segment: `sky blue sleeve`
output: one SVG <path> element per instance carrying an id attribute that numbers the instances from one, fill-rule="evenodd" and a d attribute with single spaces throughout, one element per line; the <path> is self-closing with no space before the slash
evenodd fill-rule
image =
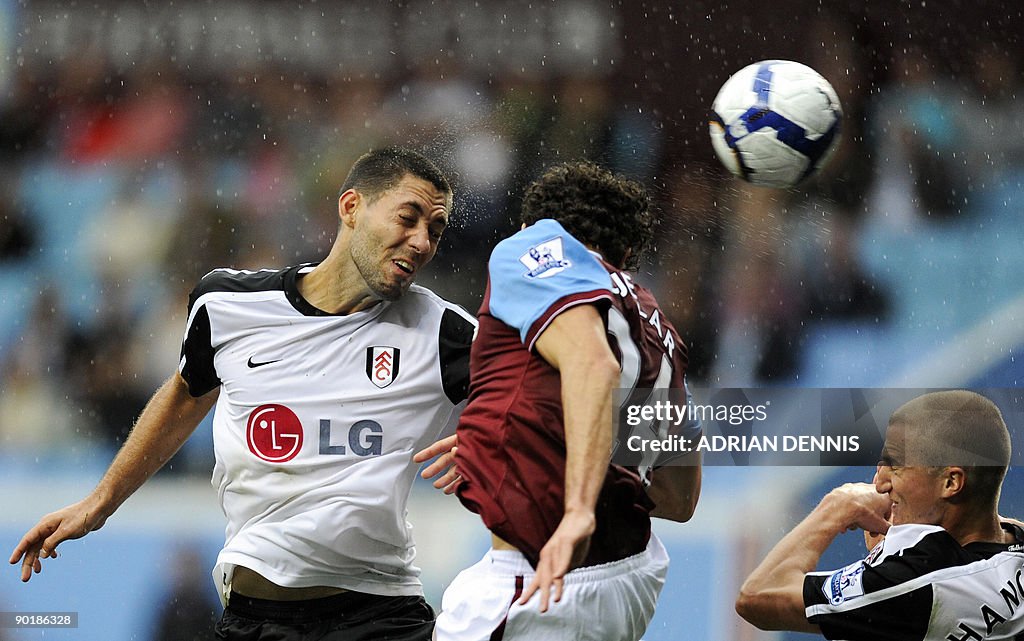
<path id="1" fill-rule="evenodd" d="M 492 253 L 489 263 L 490 294 L 489 305 L 491 316 L 518 330 L 524 343 L 537 322 L 549 314 L 557 303 L 568 297 L 580 297 L 580 302 L 611 297 L 612 285 L 610 275 L 597 258 L 581 243 L 565 231 L 560 224 L 552 220 L 541 220 L 498 244 Z"/>

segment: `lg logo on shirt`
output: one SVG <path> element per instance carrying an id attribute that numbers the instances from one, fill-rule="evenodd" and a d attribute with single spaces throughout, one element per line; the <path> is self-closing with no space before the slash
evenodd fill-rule
<path id="1" fill-rule="evenodd" d="M 296 414 L 286 406 L 278 404 L 266 404 L 258 407 L 251 413 L 247 422 L 246 439 L 250 451 L 260 459 L 273 463 L 287 462 L 295 457 L 301 449 L 304 438 L 303 428 Z M 319 455 L 340 455 L 371 456 L 380 455 L 382 451 L 383 430 L 380 424 L 371 420 L 358 421 L 348 428 L 347 445 L 331 445 L 331 419 L 320 419 Z"/>

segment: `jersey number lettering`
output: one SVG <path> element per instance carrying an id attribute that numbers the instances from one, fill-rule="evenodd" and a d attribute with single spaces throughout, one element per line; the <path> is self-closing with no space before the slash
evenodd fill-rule
<path id="1" fill-rule="evenodd" d="M 650 385 L 652 389 L 647 399 L 635 399 L 633 391 L 639 382 L 642 366 L 640 349 L 632 338 L 628 321 L 618 309 L 611 307 L 608 311 L 608 325 L 607 330 L 616 340 L 620 354 L 621 371 L 619 385 L 621 392 L 620 412 L 627 405 L 641 403 L 646 406 L 659 402 L 668 401 L 668 388 L 672 381 L 673 367 L 667 354 L 662 354 L 658 376 Z M 661 438 L 667 436 L 669 425 L 664 421 L 649 420 L 633 427 L 631 433 L 642 435 L 647 438 L 654 434 Z M 643 462 L 638 466 L 641 478 L 648 482 L 650 469 L 655 456 L 645 456 Z M 625 442 L 625 438 L 615 441 L 616 450 L 620 441 Z"/>

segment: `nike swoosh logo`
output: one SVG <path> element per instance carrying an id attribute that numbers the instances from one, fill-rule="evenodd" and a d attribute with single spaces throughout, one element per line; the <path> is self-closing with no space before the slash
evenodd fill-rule
<path id="1" fill-rule="evenodd" d="M 255 362 L 251 356 L 246 363 L 249 368 L 255 368 L 274 363 L 279 362 L 281 359 L 263 362 Z"/>

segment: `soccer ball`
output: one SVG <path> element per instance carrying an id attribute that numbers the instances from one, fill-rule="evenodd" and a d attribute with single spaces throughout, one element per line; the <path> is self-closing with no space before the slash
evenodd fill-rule
<path id="1" fill-rule="evenodd" d="M 718 158 L 735 175 L 753 184 L 779 188 L 791 187 L 812 175 L 826 163 L 837 144 L 841 118 L 841 107 L 836 92 L 824 78 L 808 66 L 793 61 L 767 60 L 749 65 L 730 77 L 724 84 L 715 98 L 709 124 L 712 144 Z"/>

